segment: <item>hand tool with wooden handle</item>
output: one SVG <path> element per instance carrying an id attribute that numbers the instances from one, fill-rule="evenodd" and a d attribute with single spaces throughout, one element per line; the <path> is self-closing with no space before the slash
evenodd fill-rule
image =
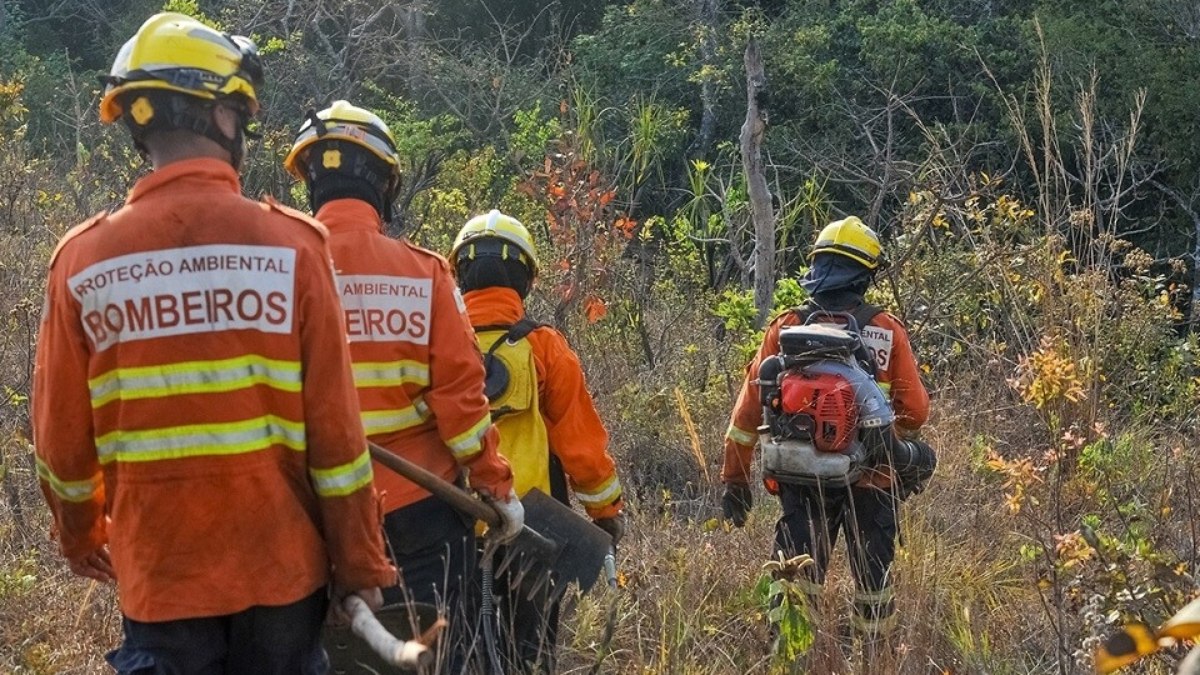
<path id="1" fill-rule="evenodd" d="M 561 589 L 571 582 L 579 582 L 580 589 L 585 592 L 594 584 L 603 566 L 603 560 L 611 545 L 611 536 L 576 512 L 534 488 L 522 498 L 526 524 L 521 533 L 507 547 L 548 568 Z M 369 443 L 371 457 L 389 469 L 407 478 L 460 511 L 495 527 L 500 519 L 495 509 L 452 483 L 376 444 Z"/>

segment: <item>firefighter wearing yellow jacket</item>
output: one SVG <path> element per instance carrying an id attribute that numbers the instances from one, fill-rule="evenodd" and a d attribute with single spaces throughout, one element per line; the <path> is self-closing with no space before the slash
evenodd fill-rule
<path id="1" fill-rule="evenodd" d="M 470 219 L 459 233 L 450 255 L 487 370 L 487 393 L 496 425 L 500 430 L 500 451 L 511 462 L 518 496 L 536 487 L 567 504 L 571 491 L 596 523 L 611 535 L 615 545 L 625 533 L 621 485 L 607 449 L 608 436 L 589 393 L 580 361 L 561 333 L 526 317 L 524 302 L 538 273 L 536 250 L 528 230 L 516 219 L 495 210 Z M 523 672 L 552 672 L 557 619 L 557 602 L 548 608 L 512 593 L 503 623 L 518 651 L 512 670 Z"/>

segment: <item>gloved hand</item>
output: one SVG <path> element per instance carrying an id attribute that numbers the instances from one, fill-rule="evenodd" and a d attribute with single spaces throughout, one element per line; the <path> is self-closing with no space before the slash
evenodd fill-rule
<path id="1" fill-rule="evenodd" d="M 334 583 L 331 593 L 331 599 L 326 618 L 326 624 L 333 626 L 345 626 L 350 624 L 353 618 L 347 611 L 344 605 L 345 599 L 351 595 L 355 595 L 362 599 L 372 612 L 378 612 L 383 604 L 382 590 L 378 587 L 347 591 Z"/>
<path id="2" fill-rule="evenodd" d="M 499 543 L 509 543 L 520 533 L 524 525 L 524 508 L 514 491 L 512 489 L 505 499 L 488 498 L 489 502 L 499 515 L 500 521 L 495 528 Z"/>
<path id="3" fill-rule="evenodd" d="M 726 488 L 722 500 L 722 506 L 724 518 L 731 521 L 733 525 L 740 528 L 744 526 L 753 502 L 752 490 L 748 484 L 732 483 L 726 483 Z"/>
<path id="4" fill-rule="evenodd" d="M 625 534 L 627 525 L 625 517 L 623 513 L 619 513 L 615 516 L 606 518 L 600 518 L 593 521 L 595 525 L 599 527 L 609 534 L 612 539 L 612 545 L 615 550 L 618 544 Z"/>

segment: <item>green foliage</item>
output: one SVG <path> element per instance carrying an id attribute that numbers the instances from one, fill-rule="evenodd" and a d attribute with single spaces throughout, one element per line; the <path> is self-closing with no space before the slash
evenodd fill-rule
<path id="1" fill-rule="evenodd" d="M 402 168 L 404 173 L 411 173 L 412 169 L 430 155 L 450 152 L 467 143 L 467 135 L 456 118 L 448 114 L 425 116 L 415 102 L 389 92 L 377 84 L 369 82 L 365 85 L 365 95 L 362 104 L 368 106 L 387 123 L 395 138 L 398 152 L 405 164 Z"/>
<path id="2" fill-rule="evenodd" d="M 755 598 L 766 613 L 768 621 L 777 635 L 777 639 L 774 645 L 777 663 L 785 664 L 794 662 L 812 647 L 815 637 L 815 626 L 809 621 L 805 595 L 796 584 L 786 579 L 774 579 L 770 574 L 762 574 L 754 587 Z"/>
<path id="3" fill-rule="evenodd" d="M 28 594 L 39 581 L 37 560 L 31 557 L 14 562 L 11 566 L 0 569 L 0 601 L 7 600 Z"/>
<path id="4" fill-rule="evenodd" d="M 162 4 L 161 12 L 174 12 L 184 14 L 192 17 L 205 24 L 214 28 L 221 29 L 220 25 L 207 16 L 201 9 L 198 0 L 167 0 Z"/>
<path id="5" fill-rule="evenodd" d="M 734 338 L 738 353 L 747 361 L 754 355 L 762 341 L 764 329 L 755 329 L 757 317 L 752 290 L 741 291 L 727 290 L 722 293 L 720 300 L 713 309 L 713 315 L 722 320 L 724 326 Z M 773 316 L 802 305 L 808 299 L 808 294 L 795 278 L 786 278 L 778 281 L 773 297 Z"/>

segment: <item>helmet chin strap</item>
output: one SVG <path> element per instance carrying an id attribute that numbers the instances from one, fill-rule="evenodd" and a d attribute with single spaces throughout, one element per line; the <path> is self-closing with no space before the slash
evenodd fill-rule
<path id="1" fill-rule="evenodd" d="M 126 102 L 142 98 L 153 114 L 143 123 L 138 123 L 131 114 L 121 116 L 131 133 L 135 146 L 144 158 L 149 154 L 145 142 L 146 138 L 154 132 L 187 131 L 203 136 L 216 143 L 230 154 L 230 163 L 235 170 L 240 170 L 246 154 L 246 138 L 259 136 L 247 130 L 250 120 L 248 112 L 232 102 L 227 107 L 237 115 L 233 138 L 227 136 L 213 118 L 218 102 L 206 102 L 184 95 L 159 92 L 134 92 Z"/>

